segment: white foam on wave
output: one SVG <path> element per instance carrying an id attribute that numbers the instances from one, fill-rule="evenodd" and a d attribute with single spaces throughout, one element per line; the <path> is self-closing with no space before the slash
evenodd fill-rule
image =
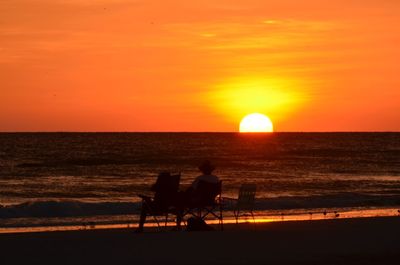
<path id="1" fill-rule="evenodd" d="M 140 204 L 132 202 L 102 202 L 92 203 L 76 201 L 57 201 L 53 200 L 51 201 L 38 201 L 26 202 L 21 204 L 11 205 L 0 207 L 0 218 L 13 218 L 36 217 L 61 217 L 84 216 L 109 215 L 115 215 L 132 214 L 137 213 Z"/>

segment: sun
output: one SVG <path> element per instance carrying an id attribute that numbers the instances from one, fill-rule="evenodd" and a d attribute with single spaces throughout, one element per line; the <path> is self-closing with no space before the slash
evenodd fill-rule
<path id="1" fill-rule="evenodd" d="M 264 132 L 273 132 L 273 125 L 270 119 L 265 115 L 258 113 L 253 113 L 246 116 L 241 120 L 240 125 L 239 131 L 242 133 L 251 132 L 263 133 Z"/>

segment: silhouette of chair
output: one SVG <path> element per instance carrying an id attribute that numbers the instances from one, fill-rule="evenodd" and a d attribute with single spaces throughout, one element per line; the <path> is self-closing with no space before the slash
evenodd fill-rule
<path id="1" fill-rule="evenodd" d="M 165 217 L 165 226 L 167 226 L 169 214 L 178 214 L 176 207 L 176 202 L 178 193 L 181 174 L 171 175 L 167 172 L 159 173 L 156 183 L 152 186 L 151 190 L 155 192 L 153 197 L 140 194 L 138 195 L 142 200 L 142 207 L 146 208 L 146 216 L 152 216 L 157 224 L 158 227 L 161 228 L 160 222 L 158 219 L 159 216 Z"/>
<path id="2" fill-rule="evenodd" d="M 242 184 L 239 190 L 238 198 L 236 201 L 236 205 L 234 205 L 234 210 L 233 210 L 236 221 L 237 224 L 239 222 L 238 221 L 241 216 L 251 216 L 253 220 L 253 222 L 255 222 L 254 213 L 253 213 L 255 201 L 256 188 L 256 184 Z"/>
<path id="3" fill-rule="evenodd" d="M 223 229 L 223 212 L 222 195 L 221 197 L 222 189 L 222 181 L 215 183 L 211 183 L 204 181 L 200 181 L 196 189 L 190 196 L 188 200 L 187 204 L 185 208 L 184 216 L 189 215 L 193 217 L 205 220 L 207 216 L 212 216 L 218 219 L 219 224 L 222 231 Z"/>

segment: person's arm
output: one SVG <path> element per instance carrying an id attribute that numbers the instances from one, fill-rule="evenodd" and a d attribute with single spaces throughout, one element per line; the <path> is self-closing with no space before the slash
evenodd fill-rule
<path id="1" fill-rule="evenodd" d="M 191 187 L 192 189 L 196 189 L 198 185 L 199 180 L 197 179 L 195 179 L 192 184 Z"/>
<path id="2" fill-rule="evenodd" d="M 159 180 L 160 179 L 157 179 L 155 185 L 154 183 L 151 187 L 151 191 L 152 191 L 156 192 L 158 189 L 160 185 Z"/>
<path id="3" fill-rule="evenodd" d="M 198 184 L 200 181 L 202 176 L 200 176 L 196 177 L 196 178 L 192 183 L 191 185 L 192 189 L 196 189 L 198 185 Z"/>

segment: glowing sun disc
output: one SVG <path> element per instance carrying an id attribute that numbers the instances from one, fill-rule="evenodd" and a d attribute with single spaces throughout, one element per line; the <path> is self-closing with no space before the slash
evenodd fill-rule
<path id="1" fill-rule="evenodd" d="M 273 125 L 270 119 L 265 115 L 258 113 L 254 113 L 248 115 L 244 117 L 240 123 L 239 131 L 242 132 L 273 132 Z"/>

